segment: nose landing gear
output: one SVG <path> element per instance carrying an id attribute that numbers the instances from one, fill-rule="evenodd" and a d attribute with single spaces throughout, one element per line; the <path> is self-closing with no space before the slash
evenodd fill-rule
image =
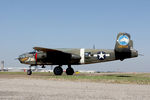
<path id="1" fill-rule="evenodd" d="M 31 69 L 27 70 L 27 75 L 31 75 L 32 73 Z"/>
<path id="2" fill-rule="evenodd" d="M 32 73 L 31 66 L 29 66 L 29 69 L 27 71 L 27 75 L 31 75 Z"/>

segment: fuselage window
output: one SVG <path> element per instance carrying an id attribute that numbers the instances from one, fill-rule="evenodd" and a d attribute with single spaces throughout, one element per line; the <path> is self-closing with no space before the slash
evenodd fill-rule
<path id="1" fill-rule="evenodd" d="M 85 57 L 91 57 L 91 52 L 85 52 Z"/>

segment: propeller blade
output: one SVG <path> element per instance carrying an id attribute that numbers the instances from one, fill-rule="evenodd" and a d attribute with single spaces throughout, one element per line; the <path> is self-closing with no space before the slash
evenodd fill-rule
<path id="1" fill-rule="evenodd" d="M 139 54 L 139 56 L 145 56 L 143 54 Z"/>
<path id="2" fill-rule="evenodd" d="M 13 60 L 18 60 L 20 58 L 16 58 Z"/>

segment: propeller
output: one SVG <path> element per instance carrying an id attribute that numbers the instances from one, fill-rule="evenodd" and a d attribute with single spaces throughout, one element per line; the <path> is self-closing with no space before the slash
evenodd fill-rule
<path id="1" fill-rule="evenodd" d="M 139 56 L 145 56 L 143 54 L 139 54 Z"/>
<path id="2" fill-rule="evenodd" d="M 13 60 L 18 60 L 20 58 L 16 58 Z"/>

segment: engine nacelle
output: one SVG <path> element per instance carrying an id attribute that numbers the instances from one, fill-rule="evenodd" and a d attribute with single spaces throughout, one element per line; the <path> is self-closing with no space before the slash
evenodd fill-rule
<path id="1" fill-rule="evenodd" d="M 37 52 L 35 55 L 35 59 L 38 60 L 45 59 L 47 56 L 48 55 L 44 52 Z"/>

